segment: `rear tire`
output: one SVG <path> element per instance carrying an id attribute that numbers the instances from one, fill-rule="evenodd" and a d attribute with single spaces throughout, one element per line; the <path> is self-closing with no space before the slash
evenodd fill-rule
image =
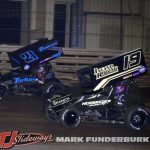
<path id="1" fill-rule="evenodd" d="M 0 84 L 0 100 L 1 100 L 5 97 L 9 95 L 9 90 L 8 86 L 4 84 Z"/>
<path id="2" fill-rule="evenodd" d="M 51 103 L 49 102 L 53 100 L 53 99 L 61 97 L 65 95 L 65 91 L 64 88 L 66 87 L 62 86 L 64 85 L 58 82 L 53 81 L 53 82 L 48 83 L 44 86 L 42 96 L 43 94 L 43 101 L 44 105 L 47 105 Z"/>
<path id="3" fill-rule="evenodd" d="M 143 129 L 148 125 L 149 119 L 149 112 L 147 108 L 140 106 L 132 106 L 128 109 L 127 110 L 125 114 L 125 123 L 129 128 L 139 131 Z"/>

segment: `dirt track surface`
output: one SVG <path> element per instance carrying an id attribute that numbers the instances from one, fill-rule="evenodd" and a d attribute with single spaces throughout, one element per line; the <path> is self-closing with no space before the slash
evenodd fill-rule
<path id="1" fill-rule="evenodd" d="M 140 131 L 140 132 L 130 130 L 124 126 L 122 125 L 99 124 L 91 124 L 83 123 L 76 128 L 74 129 L 67 129 L 56 123 L 50 123 L 45 117 L 43 112 L 42 111 L 42 106 L 43 106 L 41 98 L 22 96 L 11 96 L 0 102 L 0 132 L 19 130 L 21 134 L 22 133 L 27 133 L 32 132 L 47 134 L 53 134 L 53 136 L 67 136 L 71 137 L 75 136 L 84 137 L 88 136 L 93 137 L 91 136 L 98 137 L 124 137 L 128 136 L 135 137 L 150 137 L 150 126 L 147 127 L 144 131 Z M 43 150 L 48 149 L 50 148 L 54 150 L 63 145 L 62 149 L 75 149 L 79 148 L 80 145 L 83 150 L 86 149 L 92 149 L 101 148 L 105 150 L 106 149 L 116 149 L 114 150 L 121 149 L 131 149 L 135 148 L 140 149 L 145 149 L 149 148 L 150 145 L 142 143 L 142 144 L 137 143 L 131 144 L 124 143 L 124 144 L 119 143 L 115 144 L 114 143 L 110 144 L 103 143 L 99 144 L 95 143 L 90 144 L 88 143 L 74 144 L 58 143 L 55 143 L 51 144 L 47 144 L 43 145 L 43 144 L 27 146 L 15 147 L 12 149 L 20 150 L 25 149 L 30 150 L 34 149 L 38 150 L 42 149 Z M 150 89 L 142 89 L 141 91 L 143 100 L 145 101 L 148 106 L 150 106 Z"/>

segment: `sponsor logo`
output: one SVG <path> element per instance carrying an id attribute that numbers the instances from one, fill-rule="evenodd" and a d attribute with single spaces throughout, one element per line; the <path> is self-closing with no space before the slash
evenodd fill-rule
<path id="1" fill-rule="evenodd" d="M 21 78 L 17 77 L 19 78 L 14 78 L 14 83 L 21 83 L 32 82 L 37 81 L 37 78 L 35 77 L 27 78 L 29 77 Z"/>
<path id="2" fill-rule="evenodd" d="M 133 73 L 128 75 L 124 77 L 123 78 L 123 79 L 127 79 L 132 77 L 136 77 L 145 72 L 146 72 L 146 67 L 142 66 L 138 69 L 138 70 Z"/>
<path id="3" fill-rule="evenodd" d="M 50 48 L 51 48 L 57 45 L 58 43 L 56 40 L 54 43 L 50 43 L 44 46 L 39 47 L 39 52 L 43 52 Z"/>
<path id="4" fill-rule="evenodd" d="M 142 66 L 143 67 L 139 68 L 139 72 L 142 73 L 144 73 L 146 71 L 146 67 Z"/>
<path id="5" fill-rule="evenodd" d="M 132 77 L 132 74 L 130 74 L 128 75 L 123 77 L 123 79 L 127 79 Z"/>
<path id="6" fill-rule="evenodd" d="M 27 145 L 31 144 L 35 144 L 41 142 L 45 143 L 50 142 L 54 141 L 53 140 L 53 138 L 52 134 L 48 135 L 43 134 L 39 133 L 33 133 L 19 134 L 19 131 L 13 131 L 11 132 L 6 132 L 0 133 L 0 149 L 7 149 L 11 148 L 15 146 Z"/>
<path id="7" fill-rule="evenodd" d="M 27 70 L 31 67 L 29 65 L 25 65 L 24 68 L 24 70 Z"/>
<path id="8" fill-rule="evenodd" d="M 138 75 L 142 74 L 138 71 L 135 72 L 131 75 L 134 77 L 140 76 Z"/>
<path id="9" fill-rule="evenodd" d="M 96 76 L 96 80 L 100 79 L 107 76 L 111 75 L 118 72 L 118 66 L 113 65 L 115 64 L 111 64 L 109 65 L 108 65 L 104 67 L 98 68 L 94 68 L 94 75 Z"/>
<path id="10" fill-rule="evenodd" d="M 71 100 L 69 96 L 65 97 L 67 96 L 64 97 L 56 100 L 53 100 L 53 104 L 54 106 L 59 105 L 61 105 L 66 103 L 70 101 Z"/>
<path id="11" fill-rule="evenodd" d="M 120 93 L 124 91 L 125 88 L 122 84 L 120 87 L 119 85 L 116 89 L 116 93 Z"/>
<path id="12" fill-rule="evenodd" d="M 92 99 L 97 98 L 101 96 L 101 94 L 94 94 L 90 95 L 87 99 Z"/>
<path id="13" fill-rule="evenodd" d="M 84 102 L 83 101 L 82 106 L 87 106 L 91 107 L 94 106 L 105 105 L 111 102 L 111 100 L 102 100 L 98 101 Z"/>
<path id="14" fill-rule="evenodd" d="M 62 50 L 60 50 L 55 54 L 54 54 L 50 57 L 40 61 L 40 64 L 45 62 L 51 59 L 57 58 L 57 57 L 61 56 L 62 52 Z M 54 48 L 53 49 L 54 51 Z M 57 50 L 57 49 L 56 48 L 56 50 Z"/>

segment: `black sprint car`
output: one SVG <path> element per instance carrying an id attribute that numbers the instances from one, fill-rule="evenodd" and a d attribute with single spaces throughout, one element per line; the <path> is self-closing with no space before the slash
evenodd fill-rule
<path id="1" fill-rule="evenodd" d="M 131 51 L 127 52 L 107 60 L 87 67 L 82 69 L 77 72 L 80 81 L 81 87 L 69 87 L 59 88 L 59 85 L 54 83 L 51 86 L 47 95 L 45 95 L 46 101 L 46 106 L 45 111 L 47 118 L 51 121 L 55 121 L 61 123 L 65 127 L 70 128 L 74 128 L 78 126 L 80 122 L 91 122 L 106 123 L 121 124 L 125 124 L 132 129 L 137 130 L 141 130 L 147 126 L 149 119 L 149 112 L 142 101 L 139 92 L 138 87 L 133 79 L 146 73 L 147 71 L 147 67 L 145 63 L 143 54 L 142 49 L 136 49 Z"/>
<path id="2" fill-rule="evenodd" d="M 55 77 L 50 61 L 62 55 L 62 49 L 55 46 L 59 43 L 55 40 L 42 39 L 34 43 L 24 47 L 16 51 L 8 53 L 11 65 L 14 69 L 8 73 L 0 76 L 0 99 L 2 99 L 8 95 L 12 94 L 15 95 L 39 95 L 43 97 L 46 115 L 49 120 L 59 122 L 64 126 L 70 128 L 74 128 L 81 122 L 99 122 L 125 124 L 131 128 L 137 130 L 141 130 L 148 124 L 149 118 L 149 112 L 143 103 L 140 97 L 137 85 L 133 79 L 147 72 L 147 67 L 144 60 L 142 49 L 138 49 L 127 52 L 110 59 L 79 70 L 77 73 L 80 81 L 80 87 L 68 87 L 64 85 L 57 79 Z"/>

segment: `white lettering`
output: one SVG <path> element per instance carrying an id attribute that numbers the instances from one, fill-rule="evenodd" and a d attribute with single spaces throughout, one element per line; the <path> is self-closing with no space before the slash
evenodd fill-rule
<path id="1" fill-rule="evenodd" d="M 118 66 L 114 66 L 114 64 L 111 64 L 104 67 L 100 68 L 94 68 L 94 75 L 96 76 L 96 80 L 97 80 L 110 75 L 118 72 Z"/>

